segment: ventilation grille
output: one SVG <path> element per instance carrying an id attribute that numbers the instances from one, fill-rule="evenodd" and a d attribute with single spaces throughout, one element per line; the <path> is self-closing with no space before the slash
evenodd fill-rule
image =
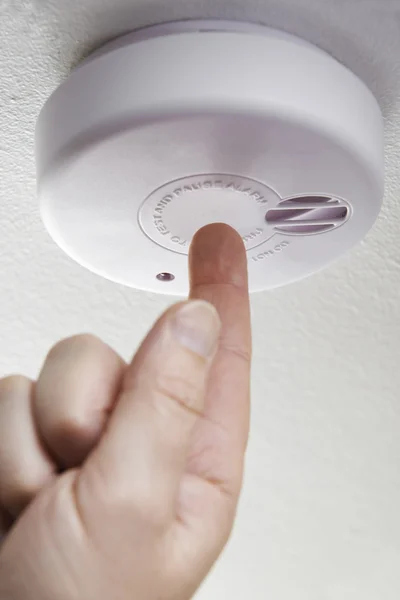
<path id="1" fill-rule="evenodd" d="M 312 197 L 299 197 L 283 201 L 275 208 L 268 211 L 266 215 L 266 221 L 277 233 L 281 233 L 295 235 L 312 235 L 324 233 L 335 229 L 341 226 L 349 219 L 350 211 L 348 204 L 341 200 L 330 197 L 314 196 Z"/>

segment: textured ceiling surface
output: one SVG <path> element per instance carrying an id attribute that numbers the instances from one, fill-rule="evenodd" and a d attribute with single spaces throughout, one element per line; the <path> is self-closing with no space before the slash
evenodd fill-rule
<path id="1" fill-rule="evenodd" d="M 257 21 L 296 33 L 329 51 L 364 79 L 380 101 L 386 120 L 387 190 L 383 214 L 366 241 L 328 271 L 293 286 L 253 297 L 255 359 L 253 377 L 253 419 L 245 488 L 235 533 L 226 553 L 200 593 L 200 599 L 243 598 L 285 600 L 398 600 L 400 593 L 400 375 L 398 364 L 400 337 L 400 2 L 396 0 L 0 0 L 0 375 L 18 370 L 35 377 L 48 347 L 58 339 L 84 330 L 99 335 L 128 358 L 152 321 L 167 304 L 166 299 L 140 293 L 104 281 L 75 265 L 50 241 L 40 221 L 35 192 L 33 137 L 36 117 L 46 98 L 77 62 L 104 41 L 138 27 L 167 20 L 206 17 Z"/>

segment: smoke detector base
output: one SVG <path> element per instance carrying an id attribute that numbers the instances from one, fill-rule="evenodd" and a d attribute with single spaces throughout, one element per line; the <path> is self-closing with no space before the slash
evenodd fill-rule
<path id="1" fill-rule="evenodd" d="M 372 94 L 358 78 L 326 53 L 295 37 L 262 26 L 221 21 L 189 21 L 162 25 L 141 30 L 112 42 L 89 57 L 48 100 L 36 126 L 38 185 L 43 219 L 52 237 L 71 257 L 90 270 L 118 283 L 153 292 L 181 295 L 188 293 L 188 254 L 192 237 L 201 226 L 214 222 L 226 222 L 241 233 L 247 250 L 251 291 L 277 287 L 308 276 L 326 266 L 364 237 L 380 213 L 384 183 L 382 114 Z"/>

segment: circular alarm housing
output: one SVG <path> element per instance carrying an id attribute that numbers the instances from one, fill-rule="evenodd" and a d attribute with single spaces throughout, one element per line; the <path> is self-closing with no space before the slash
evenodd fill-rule
<path id="1" fill-rule="evenodd" d="M 160 25 L 129 34 L 105 46 L 86 60 L 48 100 L 36 125 L 38 185 L 43 220 L 56 243 L 81 265 L 111 280 L 143 290 L 180 295 L 188 292 L 188 253 L 194 233 L 207 223 L 227 222 L 241 234 L 247 251 L 251 291 L 265 290 L 299 280 L 323 268 L 364 238 L 379 214 L 384 190 L 383 119 L 377 102 L 365 85 L 349 70 L 321 50 L 293 36 L 258 25 L 219 21 L 189 21 Z"/>

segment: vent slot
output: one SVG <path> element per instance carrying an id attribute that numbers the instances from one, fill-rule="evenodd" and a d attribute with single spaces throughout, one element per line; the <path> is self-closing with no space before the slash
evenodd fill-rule
<path id="1" fill-rule="evenodd" d="M 296 235 L 314 235 L 331 231 L 341 226 L 349 219 L 350 213 L 349 206 L 343 201 L 331 197 L 311 196 L 307 196 L 283 201 L 275 208 L 268 211 L 266 215 L 266 222 L 278 233 L 282 233 Z"/>

